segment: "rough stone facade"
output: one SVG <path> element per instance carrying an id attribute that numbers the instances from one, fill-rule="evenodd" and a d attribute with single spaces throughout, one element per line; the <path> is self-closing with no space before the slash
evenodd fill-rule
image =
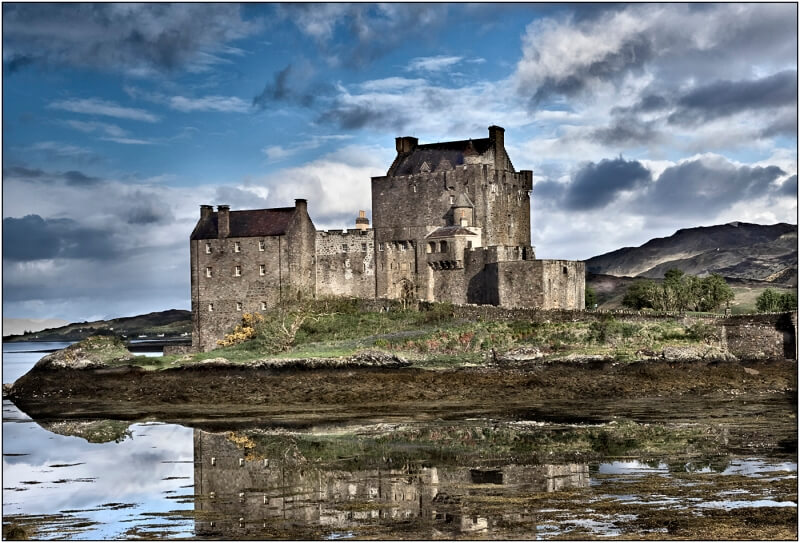
<path id="1" fill-rule="evenodd" d="M 226 207 L 201 206 L 201 218 L 191 237 L 192 301 L 194 323 L 193 348 L 205 350 L 214 348 L 217 341 L 239 321 L 243 312 L 263 311 L 285 301 L 307 296 L 343 296 L 408 301 L 416 300 L 575 310 L 584 309 L 585 267 L 583 262 L 536 259 L 530 236 L 530 195 L 532 188 L 532 171 L 515 169 L 504 148 L 504 129 L 492 125 L 488 138 L 420 145 L 415 137 L 396 138 L 397 155 L 386 175 L 372 178 L 373 229 L 362 210 L 352 230 L 316 231 L 308 214 L 305 200 L 296 200 L 296 207 L 232 212 Z"/>

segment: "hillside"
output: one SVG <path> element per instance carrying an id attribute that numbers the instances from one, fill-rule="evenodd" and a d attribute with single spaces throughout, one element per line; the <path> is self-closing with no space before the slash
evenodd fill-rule
<path id="1" fill-rule="evenodd" d="M 186 310 L 170 310 L 149 313 L 144 315 L 89 322 L 73 323 L 54 328 L 50 328 L 29 334 L 4 336 L 2 340 L 11 342 L 18 341 L 74 341 L 81 340 L 96 334 L 113 334 L 127 337 L 127 339 L 135 339 L 144 334 L 149 339 L 177 337 L 191 333 L 191 312 Z"/>
<path id="2" fill-rule="evenodd" d="M 678 268 L 690 274 L 703 276 L 712 273 L 719 273 L 726 277 L 747 280 L 767 281 L 784 286 L 797 286 L 797 226 L 784 223 L 772 225 L 763 225 L 735 222 L 723 225 L 682 229 L 671 236 L 651 240 L 639 247 L 627 247 L 591 258 L 586 261 L 587 273 L 624 277 L 638 277 L 660 278 L 668 268 Z"/>

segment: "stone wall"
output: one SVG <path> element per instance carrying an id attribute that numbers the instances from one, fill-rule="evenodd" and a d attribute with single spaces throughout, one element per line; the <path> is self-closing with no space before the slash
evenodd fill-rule
<path id="1" fill-rule="evenodd" d="M 731 353 L 740 358 L 768 359 L 777 358 L 797 359 L 797 312 L 792 313 L 749 315 L 736 316 L 717 321 L 717 325 L 722 327 L 723 335 L 723 345 Z"/>
<path id="2" fill-rule="evenodd" d="M 375 296 L 375 253 L 374 230 L 342 230 L 316 231 L 316 296 L 340 296 L 370 298 Z"/>

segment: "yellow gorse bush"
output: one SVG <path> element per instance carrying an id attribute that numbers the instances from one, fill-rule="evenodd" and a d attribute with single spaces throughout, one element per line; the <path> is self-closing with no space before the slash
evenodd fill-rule
<path id="1" fill-rule="evenodd" d="M 241 320 L 241 323 L 237 325 L 231 333 L 225 335 L 223 339 L 217 341 L 217 345 L 225 347 L 235 345 L 251 339 L 255 337 L 258 324 L 264 321 L 264 317 L 260 314 L 256 313 L 244 313 Z"/>

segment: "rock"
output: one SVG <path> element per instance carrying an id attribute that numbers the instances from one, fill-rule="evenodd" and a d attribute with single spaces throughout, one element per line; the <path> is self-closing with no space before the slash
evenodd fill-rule
<path id="1" fill-rule="evenodd" d="M 540 349 L 533 347 L 519 347 L 498 355 L 495 355 L 495 359 L 500 362 L 519 361 L 526 361 L 539 359 L 544 356 Z"/>
<path id="2" fill-rule="evenodd" d="M 752 368 L 745 367 L 744 370 L 747 374 L 752 375 L 758 375 L 761 373 L 757 370 Z"/>
<path id="3" fill-rule="evenodd" d="M 8 383 L 4 383 L 2 386 L 2 394 L 3 398 L 7 397 L 10 393 L 12 389 L 13 385 L 14 384 Z"/>
<path id="4" fill-rule="evenodd" d="M 355 354 L 348 358 L 349 362 L 361 365 L 388 367 L 400 367 L 410 365 L 409 361 L 393 353 L 388 353 L 376 350 L 366 350 Z"/>
<path id="5" fill-rule="evenodd" d="M 60 369 L 93 369 L 107 367 L 113 364 L 131 360 L 135 357 L 130 353 L 120 339 L 112 336 L 92 336 L 86 339 L 43 357 L 34 367 L 35 370 Z"/>
<path id="6" fill-rule="evenodd" d="M 703 358 L 703 354 L 696 346 L 668 346 L 663 349 L 662 356 L 665 360 L 676 361 L 699 360 Z"/>

